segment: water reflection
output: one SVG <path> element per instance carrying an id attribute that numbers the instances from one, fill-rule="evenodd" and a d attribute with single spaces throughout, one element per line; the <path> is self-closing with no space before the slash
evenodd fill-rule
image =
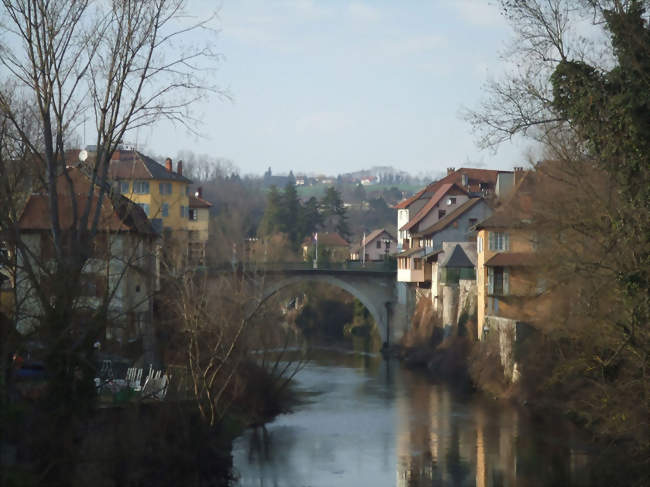
<path id="1" fill-rule="evenodd" d="M 235 442 L 234 464 L 240 475 L 239 486 L 383 486 L 504 486 L 591 485 L 587 471 L 589 457 L 566 428 L 535 425 L 517 409 L 474 396 L 460 396 L 444 385 L 430 383 L 422 377 L 371 355 L 338 354 L 331 351 L 315 358 L 297 377 L 301 389 L 311 393 L 309 401 L 291 414 L 280 417 L 266 427 L 248 432 Z"/>

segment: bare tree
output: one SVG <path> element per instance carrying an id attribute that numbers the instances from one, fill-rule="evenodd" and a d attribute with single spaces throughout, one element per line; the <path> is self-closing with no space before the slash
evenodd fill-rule
<path id="1" fill-rule="evenodd" d="M 31 190 L 41 191 L 47 197 L 53 259 L 47 266 L 40 264 L 24 241 L 16 225 L 23 200 L 12 201 L 12 207 L 0 214 L 0 229 L 15 248 L 24 272 L 40 304 L 40 330 L 52 339 L 46 356 L 50 377 L 49 400 L 56 414 L 51 423 L 53 440 L 73 437 L 72 418 L 82 418 L 92 407 L 94 399 L 93 374 L 85 358 L 92 348 L 91 331 L 78 325 L 82 322 L 77 304 L 83 291 L 83 271 L 94 250 L 94 241 L 100 230 L 106 201 L 113 198 L 108 173 L 111 156 L 131 130 L 164 119 L 192 128 L 197 126 L 189 110 L 195 101 L 218 90 L 205 79 L 217 58 L 207 37 L 205 47 L 196 42 L 197 34 L 210 33 L 211 18 L 196 20 L 185 14 L 185 0 L 128 0 L 93 2 L 89 0 L 1 0 L 0 5 L 0 76 L 0 124 L 3 130 L 0 146 L 0 167 L 3 189 L 10 183 L 9 173 L 27 172 L 33 175 Z M 66 196 L 81 192 L 69 170 L 70 158 L 67 152 L 77 142 L 77 132 L 85 122 L 92 126 L 91 139 L 96 147 L 96 156 L 83 166 L 91 184 L 83 186 L 84 195 L 66 202 L 66 209 L 59 206 Z M 57 479 L 65 478 L 67 460 L 54 458 L 64 449 L 54 447 L 48 474 Z M 105 303 L 94 311 L 106 311 Z M 47 271 L 48 279 L 43 279 L 43 271 Z"/>

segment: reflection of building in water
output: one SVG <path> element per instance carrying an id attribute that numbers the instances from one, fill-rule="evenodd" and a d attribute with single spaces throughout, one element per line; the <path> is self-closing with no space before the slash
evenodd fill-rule
<path id="1" fill-rule="evenodd" d="M 519 435 L 518 415 L 515 409 L 498 407 L 492 409 L 485 404 L 455 400 L 448 387 L 433 385 L 414 377 L 407 371 L 399 371 L 401 377 L 395 382 L 405 391 L 398 391 L 396 402 L 397 422 L 396 452 L 397 456 L 397 485 L 401 487 L 427 485 L 475 485 L 479 487 L 498 485 L 508 486 L 515 485 L 517 476 L 516 440 Z"/>

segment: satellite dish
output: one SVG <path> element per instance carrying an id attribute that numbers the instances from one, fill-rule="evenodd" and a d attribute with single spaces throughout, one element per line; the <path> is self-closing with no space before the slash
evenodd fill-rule
<path id="1" fill-rule="evenodd" d="M 83 162 L 87 160 L 88 156 L 88 152 L 85 150 L 81 150 L 78 157 L 79 157 L 79 160 Z"/>

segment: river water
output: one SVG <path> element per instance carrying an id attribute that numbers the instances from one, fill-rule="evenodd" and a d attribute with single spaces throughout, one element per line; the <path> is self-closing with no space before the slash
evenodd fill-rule
<path id="1" fill-rule="evenodd" d="M 291 414 L 281 415 L 265 427 L 248 431 L 236 440 L 233 449 L 233 462 L 240 487 L 414 486 L 586 486 L 595 482 L 589 476 L 589 451 L 570 428 L 552 422 L 542 425 L 531 420 L 525 411 L 481 396 L 457 393 L 447 385 L 432 383 L 420 373 L 407 370 L 396 361 L 384 361 L 378 355 L 320 351 L 296 377 L 297 388 L 306 399 Z"/>

